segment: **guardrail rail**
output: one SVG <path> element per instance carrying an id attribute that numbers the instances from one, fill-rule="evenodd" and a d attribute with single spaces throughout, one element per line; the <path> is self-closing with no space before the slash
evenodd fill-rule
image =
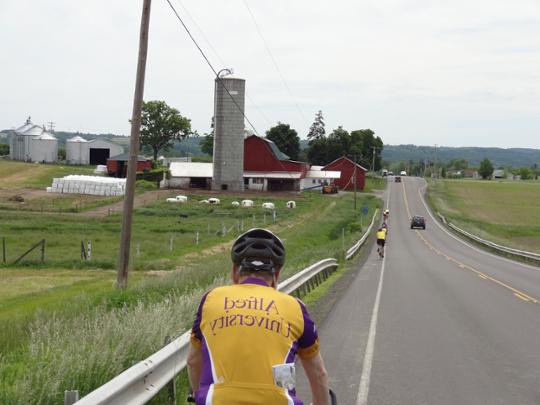
<path id="1" fill-rule="evenodd" d="M 469 239 L 481 245 L 485 246 L 498 252 L 501 254 L 515 256 L 528 261 L 532 261 L 540 265 L 540 254 L 520 250 L 497 244 L 491 241 L 480 238 L 480 237 L 462 229 L 452 223 L 447 221 L 445 217 L 442 214 L 438 213 L 438 215 L 444 224 L 457 233 L 464 236 Z"/>

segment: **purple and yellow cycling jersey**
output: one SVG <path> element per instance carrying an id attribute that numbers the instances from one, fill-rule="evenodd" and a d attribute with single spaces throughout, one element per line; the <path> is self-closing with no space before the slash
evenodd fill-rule
<path id="1" fill-rule="evenodd" d="M 297 354 L 302 358 L 309 358 L 319 353 L 319 343 L 314 324 L 302 302 L 269 286 L 262 280 L 255 278 L 248 278 L 241 284 L 219 287 L 212 290 L 203 297 L 192 328 L 192 344 L 200 348 L 203 356 L 203 368 L 201 374 L 199 389 L 196 393 L 196 404 L 214 405 L 237 404 L 280 404 L 301 405 L 302 401 L 295 397 L 295 391 L 277 386 L 274 382 L 272 367 L 283 363 L 293 363 Z"/>

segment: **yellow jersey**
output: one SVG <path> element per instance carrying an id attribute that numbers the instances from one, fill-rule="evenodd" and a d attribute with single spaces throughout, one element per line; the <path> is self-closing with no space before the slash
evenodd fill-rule
<path id="1" fill-rule="evenodd" d="M 191 343 L 202 350 L 203 364 L 199 388 L 195 394 L 196 404 L 229 405 L 268 404 L 299 405 L 303 404 L 296 396 L 295 390 L 276 385 L 273 374 L 273 366 L 293 362 L 297 354 L 304 359 L 319 354 L 319 343 L 314 324 L 302 302 L 267 285 L 264 281 L 257 278 L 248 278 L 243 283 L 215 288 L 206 294 L 201 301 L 192 330 Z"/>
<path id="2" fill-rule="evenodd" d="M 386 230 L 383 229 L 383 230 L 377 232 L 376 237 L 379 240 L 385 240 L 386 238 Z"/>

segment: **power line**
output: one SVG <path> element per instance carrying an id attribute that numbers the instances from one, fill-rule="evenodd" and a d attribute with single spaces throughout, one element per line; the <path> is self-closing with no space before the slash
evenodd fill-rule
<path id="1" fill-rule="evenodd" d="M 193 42 L 216 77 L 217 81 L 222 85 L 224 89 L 231 98 L 231 99 L 238 109 L 242 114 L 245 120 L 246 120 L 257 135 L 260 136 L 258 131 L 248 118 L 245 113 L 240 107 L 229 91 L 222 82 L 219 77 L 218 73 L 211 63 L 206 55 L 197 42 L 184 22 L 172 4 L 170 0 L 166 0 L 169 5 L 173 11 L 179 21 Z"/>
<path id="2" fill-rule="evenodd" d="M 196 21 L 184 4 L 183 4 L 181 0 L 176 0 L 185 13 L 189 18 L 193 24 L 198 30 L 200 34 L 206 43 L 223 66 L 227 66 L 227 65 L 222 58 L 210 41 L 199 24 Z M 255 109 L 263 119 L 265 119 L 268 125 L 271 126 L 271 122 L 268 118 L 256 104 L 250 96 L 246 92 L 246 96 L 250 103 Z"/>
<path id="3" fill-rule="evenodd" d="M 206 36 L 204 32 L 189 12 L 187 8 L 182 4 L 181 0 L 177 0 L 177 1 L 182 8 L 186 15 L 187 15 L 198 30 L 201 35 L 209 47 L 213 52 L 219 61 L 220 61 L 223 66 L 227 66 L 227 65 L 223 60 L 215 48 L 210 42 Z"/>
<path id="4" fill-rule="evenodd" d="M 248 5 L 246 0 L 244 0 L 244 4 L 250 15 L 258 33 L 262 40 L 273 64 L 277 71 L 290 97 L 300 114 L 303 120 L 306 121 L 306 118 L 302 110 L 299 105 L 294 98 L 290 89 L 275 59 L 265 38 L 263 35 L 261 30 L 256 20 L 254 15 Z"/>

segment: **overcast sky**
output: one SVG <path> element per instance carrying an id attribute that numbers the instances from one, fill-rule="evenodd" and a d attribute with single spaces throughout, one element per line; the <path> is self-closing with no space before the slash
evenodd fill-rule
<path id="1" fill-rule="evenodd" d="M 517 147 L 540 148 L 540 0 L 334 0 L 171 0 L 216 69 L 232 67 L 236 76 L 246 79 L 246 114 L 261 135 L 279 121 L 289 124 L 304 138 L 318 110 L 322 110 L 328 132 L 340 125 L 349 130 L 371 128 L 388 144 Z M 142 0 L 0 0 L 0 129 L 21 126 L 28 115 L 38 124 L 54 121 L 57 130 L 128 134 L 133 98 Z M 145 100 L 162 99 L 192 120 L 192 127 L 201 134 L 208 132 L 213 111 L 213 74 L 164 0 L 153 0 L 145 93 Z"/>

